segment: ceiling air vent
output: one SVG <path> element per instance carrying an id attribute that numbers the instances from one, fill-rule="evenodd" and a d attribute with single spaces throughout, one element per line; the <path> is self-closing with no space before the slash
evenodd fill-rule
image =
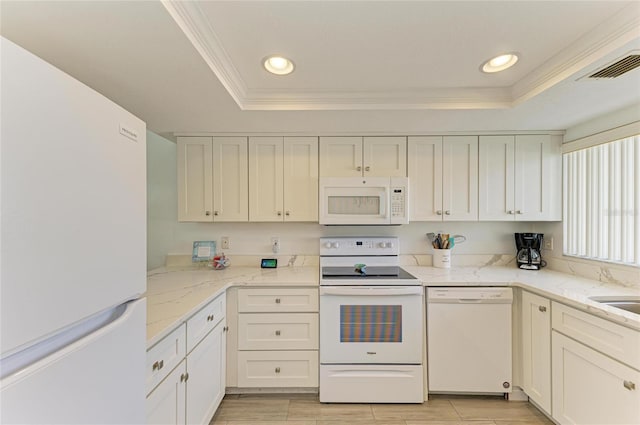
<path id="1" fill-rule="evenodd" d="M 629 54 L 621 59 L 607 66 L 588 76 L 587 78 L 594 79 L 611 78 L 615 78 L 620 76 L 640 66 L 640 54 Z"/>

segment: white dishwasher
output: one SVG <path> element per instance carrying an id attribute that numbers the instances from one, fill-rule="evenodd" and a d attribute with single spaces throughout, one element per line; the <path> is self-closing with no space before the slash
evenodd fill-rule
<path id="1" fill-rule="evenodd" d="M 491 394 L 511 392 L 512 368 L 512 289 L 501 287 L 442 287 L 427 289 L 427 342 L 428 364 L 428 392 L 457 393 L 474 393 Z"/>

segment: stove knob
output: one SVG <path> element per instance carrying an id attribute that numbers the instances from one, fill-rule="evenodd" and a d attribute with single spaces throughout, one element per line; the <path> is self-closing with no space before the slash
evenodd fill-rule
<path id="1" fill-rule="evenodd" d="M 385 245 L 386 248 L 393 248 L 394 246 L 395 245 L 391 242 L 387 242 Z"/>
<path id="2" fill-rule="evenodd" d="M 337 249 L 338 247 L 339 249 L 339 243 L 337 242 L 333 242 L 332 245 L 332 247 Z"/>
<path id="3" fill-rule="evenodd" d="M 385 248 L 386 245 L 385 242 L 381 242 L 378 244 L 379 248 Z"/>
<path id="4" fill-rule="evenodd" d="M 325 248 L 330 249 L 332 247 L 332 243 L 330 242 L 325 242 L 324 245 Z"/>

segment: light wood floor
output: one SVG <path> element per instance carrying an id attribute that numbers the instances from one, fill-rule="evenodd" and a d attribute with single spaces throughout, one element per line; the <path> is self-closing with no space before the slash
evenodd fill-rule
<path id="1" fill-rule="evenodd" d="M 317 395 L 307 394 L 281 394 L 261 395 L 227 395 L 209 425 L 363 425 L 367 424 L 378 425 L 553 425 L 550 421 L 532 405 L 527 402 L 508 401 L 495 397 L 431 396 L 430 400 L 421 405 L 415 404 L 320 404 Z"/>

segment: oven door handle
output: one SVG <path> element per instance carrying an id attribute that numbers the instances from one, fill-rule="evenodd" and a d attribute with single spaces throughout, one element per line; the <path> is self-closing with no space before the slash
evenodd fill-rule
<path id="1" fill-rule="evenodd" d="M 372 287 L 368 286 L 366 287 L 320 287 L 320 295 L 354 296 L 395 296 L 414 295 L 422 295 L 424 289 L 420 286 L 404 287 Z"/>

